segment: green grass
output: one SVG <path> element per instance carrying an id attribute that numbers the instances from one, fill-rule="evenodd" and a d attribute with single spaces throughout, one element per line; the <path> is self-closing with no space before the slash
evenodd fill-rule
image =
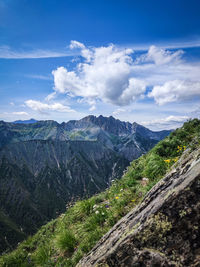
<path id="1" fill-rule="evenodd" d="M 75 266 L 85 253 L 89 252 L 102 236 L 123 216 L 140 203 L 145 195 L 165 174 L 178 159 L 186 148 L 192 149 L 199 145 L 200 141 L 200 121 L 195 119 L 186 123 L 183 127 L 171 133 L 169 137 L 158 143 L 151 151 L 132 162 L 122 179 L 113 181 L 112 186 L 105 191 L 88 199 L 76 202 L 76 204 L 56 219 L 44 226 L 32 237 L 20 244 L 16 250 L 9 254 L 3 255 L 0 259 L 0 266 L 4 267 L 21 266 Z M 150 180 L 146 186 L 142 185 L 141 180 L 144 176 Z"/>
<path id="2" fill-rule="evenodd" d="M 72 232 L 66 229 L 62 229 L 64 230 L 58 234 L 56 238 L 56 244 L 57 248 L 61 250 L 62 251 L 67 252 L 70 256 L 70 253 L 74 252 L 75 247 L 76 243 L 76 241 L 75 237 L 72 233 Z"/>

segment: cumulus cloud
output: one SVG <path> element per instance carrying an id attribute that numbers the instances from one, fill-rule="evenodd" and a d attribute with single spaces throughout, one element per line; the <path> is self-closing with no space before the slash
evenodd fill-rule
<path id="1" fill-rule="evenodd" d="M 74 110 L 70 108 L 70 107 L 57 102 L 49 104 L 47 103 L 43 103 L 39 101 L 32 100 L 29 100 L 25 101 L 26 106 L 27 106 L 32 109 L 36 111 L 42 112 L 41 113 L 50 111 L 65 112 L 74 112 Z"/>
<path id="2" fill-rule="evenodd" d="M 153 45 L 149 47 L 149 49 L 147 54 L 145 54 L 138 58 L 138 62 L 153 62 L 157 65 L 162 65 L 172 63 L 176 63 L 180 62 L 183 52 L 182 50 L 178 50 L 174 52 L 157 47 Z"/>
<path id="3" fill-rule="evenodd" d="M 77 96 L 92 100 L 100 99 L 105 102 L 120 106 L 124 106 L 129 104 L 134 100 L 140 97 L 146 92 L 146 83 L 143 81 L 133 76 L 133 63 L 131 55 L 134 52 L 130 49 L 121 49 L 117 48 L 113 45 L 109 45 L 108 47 L 87 48 L 82 44 L 76 41 L 72 41 L 70 48 L 80 48 L 84 62 L 77 64 L 76 69 L 77 70 L 71 71 L 64 67 L 60 67 L 53 71 L 55 91 L 61 93 L 65 93 L 71 96 Z M 94 108 L 94 103 L 92 105 Z"/>
<path id="4" fill-rule="evenodd" d="M 172 102 L 185 100 L 189 100 L 197 97 L 200 98 L 200 82 L 193 81 L 177 80 L 173 80 L 175 81 L 170 81 L 165 83 L 161 86 L 154 86 L 153 90 L 149 93 L 149 97 L 153 97 L 155 100 L 157 104 L 161 105 Z"/>
<path id="5" fill-rule="evenodd" d="M 133 59 L 133 49 L 118 48 L 112 44 L 106 47 L 88 47 L 77 41 L 73 40 L 70 44 L 70 49 L 78 49 L 82 58 L 76 65 L 74 69 L 70 70 L 62 65 L 52 72 L 54 79 L 54 93 L 48 96 L 47 100 L 54 98 L 59 94 L 65 94 L 69 97 L 77 97 L 90 106 L 90 112 L 96 108 L 96 101 L 100 101 L 121 107 L 129 105 L 139 99 L 144 99 L 153 98 L 157 104 L 162 105 L 173 102 L 189 101 L 200 96 L 200 78 L 199 74 L 200 62 L 186 62 L 183 58 L 183 51 L 179 49 L 175 51 L 165 49 L 154 46 L 150 46 L 147 52 L 144 52 Z"/>

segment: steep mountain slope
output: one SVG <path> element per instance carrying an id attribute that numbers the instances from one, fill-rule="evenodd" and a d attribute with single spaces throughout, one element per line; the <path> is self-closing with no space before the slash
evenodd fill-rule
<path id="1" fill-rule="evenodd" d="M 100 241 L 91 251 L 86 257 L 81 260 L 77 267 L 107 266 L 111 267 L 120 266 L 169 266 L 173 267 L 178 266 L 200 266 L 200 240 L 199 242 L 200 227 L 199 223 L 200 219 L 200 148 L 191 153 L 185 153 L 177 165 L 176 169 L 174 169 L 146 195 L 141 204 L 130 212 L 117 223 Z"/>
<path id="2" fill-rule="evenodd" d="M 160 142 L 149 152 L 138 159 L 133 161 L 122 179 L 115 181 L 109 189 L 91 198 L 78 202 L 55 220 L 42 227 L 35 235 L 24 242 L 13 252 L 0 258 L 0 266 L 75 266 L 79 261 L 78 266 L 132 266 L 137 263 L 143 266 L 198 266 L 199 262 L 199 205 L 200 149 L 200 122 L 198 119 L 185 123 L 183 127 L 171 133 L 169 137 Z M 95 249 L 79 262 L 83 256 L 93 248 L 96 243 Z M 159 184 L 155 185 L 166 173 L 169 172 Z M 96 242 L 107 232 L 99 243 Z M 152 191 L 146 194 L 152 187 Z M 126 217 L 119 221 L 124 216 Z"/>
<path id="3" fill-rule="evenodd" d="M 1 213 L 0 220 L 1 237 L 0 242 L 0 251 L 3 251 L 6 247 L 13 248 L 18 241 L 22 240 L 28 235 L 36 231 L 38 227 L 42 225 L 42 222 L 47 221 L 47 219 L 38 209 L 36 204 L 33 199 L 32 195 L 29 193 L 35 188 L 34 180 L 34 176 L 25 168 L 20 169 L 17 165 L 10 164 L 4 157 L 0 165 L 0 206 L 1 208 L 0 215 Z"/>
<path id="4" fill-rule="evenodd" d="M 74 201 L 79 198 L 84 198 L 101 191 L 110 186 L 111 180 L 120 177 L 131 159 L 136 158 L 145 153 L 158 142 L 158 140 L 169 133 L 169 131 L 153 132 L 139 125 L 122 122 L 111 117 L 107 118 L 103 117 L 88 116 L 82 120 L 59 124 L 54 121 L 41 121 L 29 124 L 17 123 L 18 124 L 0 122 L 0 197 L 1 209 L 0 226 L 4 231 L 4 237 L 0 242 L 0 252 L 9 247 L 13 247 L 25 236 L 36 231 L 37 228 L 64 211 L 67 203 Z"/>
<path id="5" fill-rule="evenodd" d="M 117 153 L 101 145 L 97 142 L 83 141 L 82 142 L 76 141 L 50 141 L 35 140 L 10 144 L 0 151 L 0 201 L 2 210 L 21 230 L 17 231 L 24 235 L 32 233 L 41 225 L 61 212 L 64 211 L 67 203 L 78 198 L 89 196 L 104 189 L 109 186 L 111 180 L 120 176 L 128 163 L 125 159 L 117 155 Z M 8 226 L 4 234 L 7 239 L 7 243 L 13 246 L 18 242 L 18 238 L 13 238 L 11 229 Z"/>

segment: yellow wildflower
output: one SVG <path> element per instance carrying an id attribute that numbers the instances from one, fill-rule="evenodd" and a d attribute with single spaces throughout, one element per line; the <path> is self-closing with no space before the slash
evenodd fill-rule
<path id="1" fill-rule="evenodd" d="M 177 162 L 178 161 L 178 157 L 172 159 L 174 160 L 172 161 Z"/>
<path id="2" fill-rule="evenodd" d="M 116 195 L 115 199 L 119 199 L 118 195 L 117 197 Z"/>

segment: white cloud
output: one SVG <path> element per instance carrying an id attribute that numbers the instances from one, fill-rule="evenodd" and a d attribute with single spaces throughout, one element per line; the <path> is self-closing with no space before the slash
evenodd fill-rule
<path id="1" fill-rule="evenodd" d="M 90 98 L 78 98 L 77 101 L 77 103 L 81 104 L 85 103 L 89 104 L 90 108 L 89 107 L 89 111 L 93 111 L 96 110 L 96 101 L 97 103 L 96 99 Z"/>
<path id="2" fill-rule="evenodd" d="M 32 74 L 28 74 L 30 75 L 26 75 L 24 76 L 32 79 L 47 80 L 52 80 L 52 76 L 47 76 L 49 75 L 44 76 L 46 75 Z"/>
<path id="3" fill-rule="evenodd" d="M 149 93 L 149 97 L 153 97 L 155 100 L 157 104 L 161 105 L 172 102 L 179 101 L 183 101 L 193 99 L 197 97 L 200 99 L 200 82 L 193 81 L 179 80 L 174 80 L 165 83 L 161 86 L 154 86 L 153 90 Z"/>
<path id="4" fill-rule="evenodd" d="M 155 101 L 158 105 L 162 105 L 170 103 L 188 101 L 193 104 L 192 99 L 197 99 L 200 95 L 200 91 L 199 87 L 200 81 L 199 71 L 200 67 L 200 62 L 189 62 L 184 59 L 182 50 L 171 51 L 154 46 L 150 46 L 148 51 L 139 56 L 134 59 L 132 49 L 123 48 L 117 47 L 112 44 L 106 47 L 88 47 L 77 41 L 73 40 L 70 44 L 70 49 L 75 49 L 75 55 L 80 54 L 82 58 L 79 57 L 79 61 L 73 62 L 76 64 L 74 70 L 61 66 L 52 71 L 54 82 L 54 91 L 47 96 L 44 103 L 39 101 L 29 102 L 26 104 L 33 109 L 42 112 L 51 111 L 69 112 L 66 110 L 71 110 L 69 107 L 59 103 L 48 103 L 57 97 L 59 100 L 61 94 L 67 95 L 67 98 L 84 105 L 86 102 L 89 106 L 89 110 L 94 111 L 99 106 L 98 103 L 118 106 L 119 110 L 114 111 L 113 115 L 119 115 L 121 108 L 132 104 L 136 105 L 136 101 L 144 103 Z M 34 75 L 34 78 L 42 79 L 46 79 L 46 76 Z M 62 105 L 57 107 L 56 104 Z M 113 107 L 109 110 L 113 111 Z"/>
<path id="5" fill-rule="evenodd" d="M 26 116 L 30 115 L 26 112 L 20 111 L 22 112 L 12 112 L 13 115 Z"/>
<path id="6" fill-rule="evenodd" d="M 28 100 L 24 102 L 28 107 L 36 111 L 43 112 L 53 111 L 62 112 L 74 112 L 74 110 L 70 108 L 70 107 L 57 102 L 51 104 L 43 103 L 39 101 L 32 100 Z"/>
<path id="7" fill-rule="evenodd" d="M 45 99 L 47 101 L 49 101 L 55 98 L 56 96 L 56 92 L 54 92 L 48 95 L 47 96 Z"/>
<path id="8" fill-rule="evenodd" d="M 192 40 L 192 39 L 188 41 L 189 40 L 176 40 L 164 42 L 160 42 L 160 41 L 153 44 L 157 47 L 159 47 L 163 49 L 177 49 L 192 48 L 196 48 L 200 47 L 200 37 L 198 36 L 197 38 Z M 153 43 L 149 43 L 145 42 L 145 44 L 143 43 L 137 45 L 135 44 L 129 44 L 131 43 L 119 47 L 129 47 L 133 49 L 135 50 L 133 51 L 147 51 L 152 44 Z"/>
<path id="9" fill-rule="evenodd" d="M 94 105 L 92 105 L 89 109 L 89 111 L 93 111 L 96 110 L 96 106 Z"/>
<path id="10" fill-rule="evenodd" d="M 180 62 L 180 59 L 184 51 L 180 50 L 173 52 L 152 45 L 149 49 L 147 54 L 141 56 L 141 57 L 137 59 L 142 62 L 153 62 L 157 65 L 160 65 L 172 63 L 176 63 Z"/>
<path id="11" fill-rule="evenodd" d="M 68 51 L 69 52 L 59 52 L 55 51 L 38 49 L 29 51 L 21 50 L 15 51 L 17 50 L 13 50 L 8 46 L 0 46 L 0 58 L 9 59 L 24 59 L 43 58 L 53 58 L 60 57 L 73 56 L 74 54 Z"/>
<path id="12" fill-rule="evenodd" d="M 197 106 L 195 107 L 194 108 L 190 113 L 189 111 L 189 115 L 193 118 L 197 118 L 200 119 L 200 106 Z"/>
<path id="13" fill-rule="evenodd" d="M 113 45 L 109 45 L 108 47 L 87 48 L 81 43 L 73 41 L 71 45 L 72 48 L 77 47 L 81 49 L 81 53 L 85 62 L 77 64 L 76 71 L 70 71 L 63 67 L 60 67 L 53 71 L 55 90 L 60 93 L 65 93 L 71 96 L 77 96 L 92 100 L 99 99 L 108 103 L 120 106 L 124 106 L 129 104 L 136 99 L 145 93 L 146 87 L 146 83 L 139 79 L 133 77 L 133 64 L 131 54 L 134 52 L 130 49 L 121 49 L 117 48 Z"/>
<path id="14" fill-rule="evenodd" d="M 6 121 L 13 121 L 20 118 L 21 119 L 26 119 L 28 115 L 29 116 L 31 115 L 24 111 L 15 111 L 11 112 L 3 111 L 5 112 L 0 112 L 0 115 L 1 119 L 5 120 Z"/>
<path id="15" fill-rule="evenodd" d="M 113 110 L 113 115 L 119 115 L 121 113 L 126 112 L 126 109 L 120 108 L 116 109 L 114 112 Z"/>
<path id="16" fill-rule="evenodd" d="M 148 121 L 142 121 L 141 124 L 148 127 L 153 127 L 157 129 L 161 128 L 162 129 L 174 129 L 178 127 L 183 126 L 181 125 L 191 117 L 187 116 L 176 116 L 172 115 L 165 118 L 157 119 L 156 119 Z"/>
<path id="17" fill-rule="evenodd" d="M 72 40 L 70 43 L 70 49 L 79 48 L 84 49 L 85 47 L 85 45 L 75 40 Z"/>

